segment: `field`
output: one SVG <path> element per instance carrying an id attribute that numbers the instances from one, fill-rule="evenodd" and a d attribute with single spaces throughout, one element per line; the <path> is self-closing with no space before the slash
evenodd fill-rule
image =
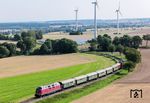
<path id="1" fill-rule="evenodd" d="M 99 103 L 100 100 L 101 102 L 101 98 L 103 98 L 102 102 L 105 103 L 139 103 L 149 103 L 150 99 L 149 97 L 150 93 L 150 68 L 149 70 L 150 64 L 150 54 L 149 56 L 150 50 L 148 49 L 141 49 L 142 61 L 138 66 L 136 70 L 132 73 L 122 79 L 117 81 L 111 85 L 107 87 L 102 90 L 99 90 L 91 94 L 79 99 L 79 100 L 74 101 L 73 103 Z M 130 90 L 133 89 L 142 89 L 143 93 L 143 98 L 137 98 L 139 99 L 131 98 L 130 97 Z M 109 94 L 110 90 L 113 94 L 114 95 Z M 93 98 L 94 99 L 89 99 L 89 98 Z"/>
<path id="2" fill-rule="evenodd" d="M 127 75 L 128 73 L 128 71 L 126 70 L 121 70 L 120 72 L 116 74 L 104 79 L 105 80 L 96 81 L 96 82 L 89 85 L 85 86 L 81 88 L 78 88 L 74 90 L 68 92 L 68 91 L 64 93 L 57 95 L 56 96 L 45 99 L 38 102 L 36 103 L 49 103 L 47 102 L 51 101 L 51 103 L 68 103 L 72 102 L 72 101 L 80 98 L 92 93 L 105 87 L 108 85 L 109 85 L 116 80 L 121 78 Z M 113 54 L 114 56 L 125 59 L 125 56 L 124 55 L 120 55 L 120 54 L 116 52 L 116 53 Z M 102 53 L 99 52 L 89 52 L 92 54 L 98 55 Z M 102 52 L 105 53 L 113 55 L 111 53 L 107 52 Z M 88 103 L 87 100 L 86 103 Z M 80 103 L 82 103 L 81 101 Z"/>
<path id="3" fill-rule="evenodd" d="M 80 75 L 87 74 L 87 73 L 108 67 L 114 64 L 115 62 L 110 59 L 103 57 L 94 55 L 86 54 L 81 54 L 84 55 L 89 56 L 96 60 L 90 63 L 81 64 L 73 66 L 67 67 L 51 70 L 35 73 L 34 73 L 23 75 L 13 77 L 3 78 L 0 79 L 0 89 L 1 87 L 0 96 L 0 103 L 6 102 L 18 102 L 20 101 L 34 96 L 35 88 L 38 86 L 47 84 L 58 81 L 67 79 L 73 77 L 79 76 Z M 54 61 L 56 61 L 55 59 Z M 32 63 L 31 64 L 32 66 Z"/>
<path id="4" fill-rule="evenodd" d="M 131 36 L 139 35 L 140 36 L 147 34 L 149 34 L 150 32 L 150 27 L 143 27 L 141 28 L 124 28 L 120 29 L 120 33 L 122 34 L 118 35 L 116 35 L 112 34 L 117 32 L 115 28 L 105 29 L 99 29 L 98 32 L 99 35 L 107 34 L 111 36 L 112 37 L 118 36 L 122 36 L 126 34 L 130 35 Z M 85 34 L 83 35 L 78 36 L 76 35 L 71 36 L 67 33 L 57 32 L 53 33 L 49 33 L 44 35 L 44 39 L 57 39 L 66 38 L 71 39 L 80 43 L 84 42 L 85 41 L 89 40 L 93 38 L 93 32 L 90 30 L 87 31 L 83 33 Z"/>
<path id="5" fill-rule="evenodd" d="M 18 75 L 31 73 L 35 72 L 39 72 L 45 70 L 50 70 L 62 67 L 65 67 L 74 65 L 87 63 L 92 62 L 94 62 L 94 59 L 90 56 L 88 56 L 80 54 L 67 54 L 65 55 L 48 56 L 24 56 L 12 57 L 8 58 L 0 59 L 0 78 L 5 77 L 15 76 Z"/>

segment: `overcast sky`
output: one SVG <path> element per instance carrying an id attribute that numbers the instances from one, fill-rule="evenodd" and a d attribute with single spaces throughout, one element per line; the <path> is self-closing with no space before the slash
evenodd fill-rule
<path id="1" fill-rule="evenodd" d="M 57 20 L 67 20 L 74 19 L 75 16 L 74 9 L 79 8 L 79 18 L 82 19 L 92 19 L 93 17 L 93 5 L 90 3 L 95 0 L 0 0 L 0 22 L 20 22 L 25 21 L 23 22 L 30 21 L 45 21 L 50 20 L 48 21 Z M 146 18 L 150 17 L 150 0 L 120 0 L 121 4 L 121 11 L 123 15 L 121 18 Z M 116 15 L 115 10 L 116 10 L 118 6 L 119 0 L 99 0 L 98 16 L 97 14 L 98 19 L 115 19 L 116 17 Z"/>

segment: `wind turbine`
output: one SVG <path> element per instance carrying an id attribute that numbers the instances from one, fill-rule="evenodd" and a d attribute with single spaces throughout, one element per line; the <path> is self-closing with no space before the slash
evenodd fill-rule
<path id="1" fill-rule="evenodd" d="M 74 10 L 75 12 L 75 16 L 76 14 L 75 20 L 76 22 L 75 31 L 78 31 L 78 11 L 80 10 L 76 9 Z"/>
<path id="2" fill-rule="evenodd" d="M 97 37 L 97 13 L 98 1 L 97 0 L 94 2 L 91 3 L 94 4 L 94 38 L 96 41 Z"/>
<path id="3" fill-rule="evenodd" d="M 119 16 L 123 14 L 121 13 L 120 8 L 120 3 L 119 1 L 119 6 L 117 10 L 116 9 L 117 17 L 117 33 L 119 36 L 119 31 L 120 27 L 119 23 L 120 25 L 119 18 L 120 20 Z"/>

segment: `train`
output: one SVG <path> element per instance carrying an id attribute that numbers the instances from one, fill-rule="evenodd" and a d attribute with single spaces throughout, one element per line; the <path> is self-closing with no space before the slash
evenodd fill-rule
<path id="1" fill-rule="evenodd" d="M 44 96 L 53 94 L 64 90 L 70 88 L 78 86 L 82 84 L 87 83 L 93 81 L 97 79 L 99 79 L 106 76 L 111 74 L 121 69 L 122 67 L 122 63 L 120 63 L 122 62 L 118 63 L 112 66 L 111 67 L 96 71 L 97 72 L 94 72 L 84 75 L 77 77 L 62 81 L 54 83 L 36 88 L 35 97 L 39 98 Z"/>

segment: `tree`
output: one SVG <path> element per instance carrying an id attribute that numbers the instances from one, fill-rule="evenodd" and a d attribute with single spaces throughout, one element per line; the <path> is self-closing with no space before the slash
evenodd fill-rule
<path id="1" fill-rule="evenodd" d="M 0 46 L 0 58 L 8 57 L 10 53 L 8 49 L 6 47 L 2 46 Z"/>
<path id="2" fill-rule="evenodd" d="M 48 39 L 48 41 L 47 39 L 41 47 L 39 51 L 39 53 L 43 55 L 48 54 L 52 54 L 53 47 L 52 46 L 52 41 Z"/>
<path id="3" fill-rule="evenodd" d="M 21 33 L 21 37 L 23 40 L 28 37 L 30 37 L 36 39 L 36 32 L 34 31 L 30 31 L 26 32 L 23 32 Z"/>
<path id="4" fill-rule="evenodd" d="M 90 51 L 94 51 L 97 50 L 98 45 L 97 47 L 97 41 L 94 39 L 91 40 L 88 41 L 88 42 L 90 45 L 89 49 Z"/>
<path id="5" fill-rule="evenodd" d="M 39 52 L 40 54 L 44 55 L 49 54 L 49 50 L 46 44 L 43 44 L 40 49 Z"/>
<path id="6" fill-rule="evenodd" d="M 126 47 L 131 47 L 132 45 L 132 38 L 128 35 L 124 35 L 124 36 L 120 38 L 121 45 L 125 46 Z"/>
<path id="7" fill-rule="evenodd" d="M 49 51 L 49 53 L 52 53 L 53 49 L 52 44 L 52 40 L 47 39 L 44 44 L 48 47 Z"/>
<path id="8" fill-rule="evenodd" d="M 132 39 L 132 47 L 138 49 L 136 48 L 140 48 L 139 47 L 142 43 L 142 38 L 139 36 L 134 36 Z"/>
<path id="9" fill-rule="evenodd" d="M 4 34 L 0 34 L 0 40 L 12 40 L 14 39 L 10 36 Z"/>
<path id="10" fill-rule="evenodd" d="M 98 44 L 98 46 L 99 50 L 106 51 L 108 51 L 108 47 L 110 46 L 111 42 L 112 42 L 110 38 L 106 37 L 98 36 L 97 40 Z"/>
<path id="11" fill-rule="evenodd" d="M 105 34 L 102 36 L 110 39 L 111 39 L 111 36 L 107 35 L 109 34 Z"/>
<path id="12" fill-rule="evenodd" d="M 26 46 L 22 40 L 21 40 L 17 42 L 17 48 L 20 48 L 21 52 L 21 54 L 25 54 Z"/>
<path id="13" fill-rule="evenodd" d="M 36 45 L 36 40 L 34 38 L 30 37 L 25 37 L 27 38 L 24 38 L 23 42 L 26 48 L 25 51 L 26 54 L 28 55 L 31 51 Z"/>
<path id="14" fill-rule="evenodd" d="M 82 35 L 82 32 L 78 31 L 73 31 L 68 34 L 70 35 Z"/>
<path id="15" fill-rule="evenodd" d="M 133 67 L 134 69 L 136 65 L 134 65 L 136 64 L 130 61 L 129 61 L 125 63 L 124 66 L 125 69 L 128 69 L 128 73 L 129 72 L 133 70 Z"/>
<path id="16" fill-rule="evenodd" d="M 116 47 L 116 51 L 120 53 L 120 55 L 123 53 L 124 49 L 124 47 L 120 44 Z"/>
<path id="17" fill-rule="evenodd" d="M 16 54 L 16 45 L 12 43 L 3 43 L 2 45 L 6 47 L 9 51 L 10 52 L 9 56 L 17 55 Z"/>
<path id="18" fill-rule="evenodd" d="M 37 31 L 31 30 L 27 32 L 27 36 L 25 37 L 31 37 L 35 39 L 36 39 L 36 32 Z"/>
<path id="19" fill-rule="evenodd" d="M 36 31 L 35 36 L 36 34 L 36 39 L 38 40 L 43 38 L 43 34 L 42 31 Z"/>
<path id="20" fill-rule="evenodd" d="M 22 40 L 23 39 L 27 36 L 27 32 L 22 32 L 21 35 Z"/>
<path id="21" fill-rule="evenodd" d="M 111 44 L 108 48 L 108 51 L 112 53 L 113 55 L 113 51 L 114 53 L 116 49 L 115 45 Z"/>
<path id="22" fill-rule="evenodd" d="M 116 36 L 113 40 L 113 44 L 115 45 L 119 45 L 121 42 L 120 43 L 120 38 Z"/>
<path id="23" fill-rule="evenodd" d="M 133 48 L 127 48 L 125 52 L 125 55 L 128 60 L 133 62 L 134 63 L 139 63 L 141 60 L 141 56 L 140 52 Z"/>
<path id="24" fill-rule="evenodd" d="M 91 43 L 90 44 L 89 50 L 91 51 L 93 51 L 97 50 L 97 43 L 93 42 Z"/>
<path id="25" fill-rule="evenodd" d="M 21 40 L 21 36 L 17 34 L 15 35 L 14 36 L 14 40 L 17 41 Z"/>
<path id="26" fill-rule="evenodd" d="M 74 41 L 67 39 L 63 38 L 65 39 L 58 40 L 54 42 L 53 43 L 53 49 L 55 50 L 52 50 L 56 53 L 61 53 L 59 54 L 66 53 L 72 53 L 77 52 L 78 48 L 77 50 L 77 43 Z"/>
<path id="27" fill-rule="evenodd" d="M 146 42 L 146 47 L 148 47 L 148 43 L 150 40 L 150 34 L 146 34 L 148 35 L 143 35 L 143 38 Z"/>

